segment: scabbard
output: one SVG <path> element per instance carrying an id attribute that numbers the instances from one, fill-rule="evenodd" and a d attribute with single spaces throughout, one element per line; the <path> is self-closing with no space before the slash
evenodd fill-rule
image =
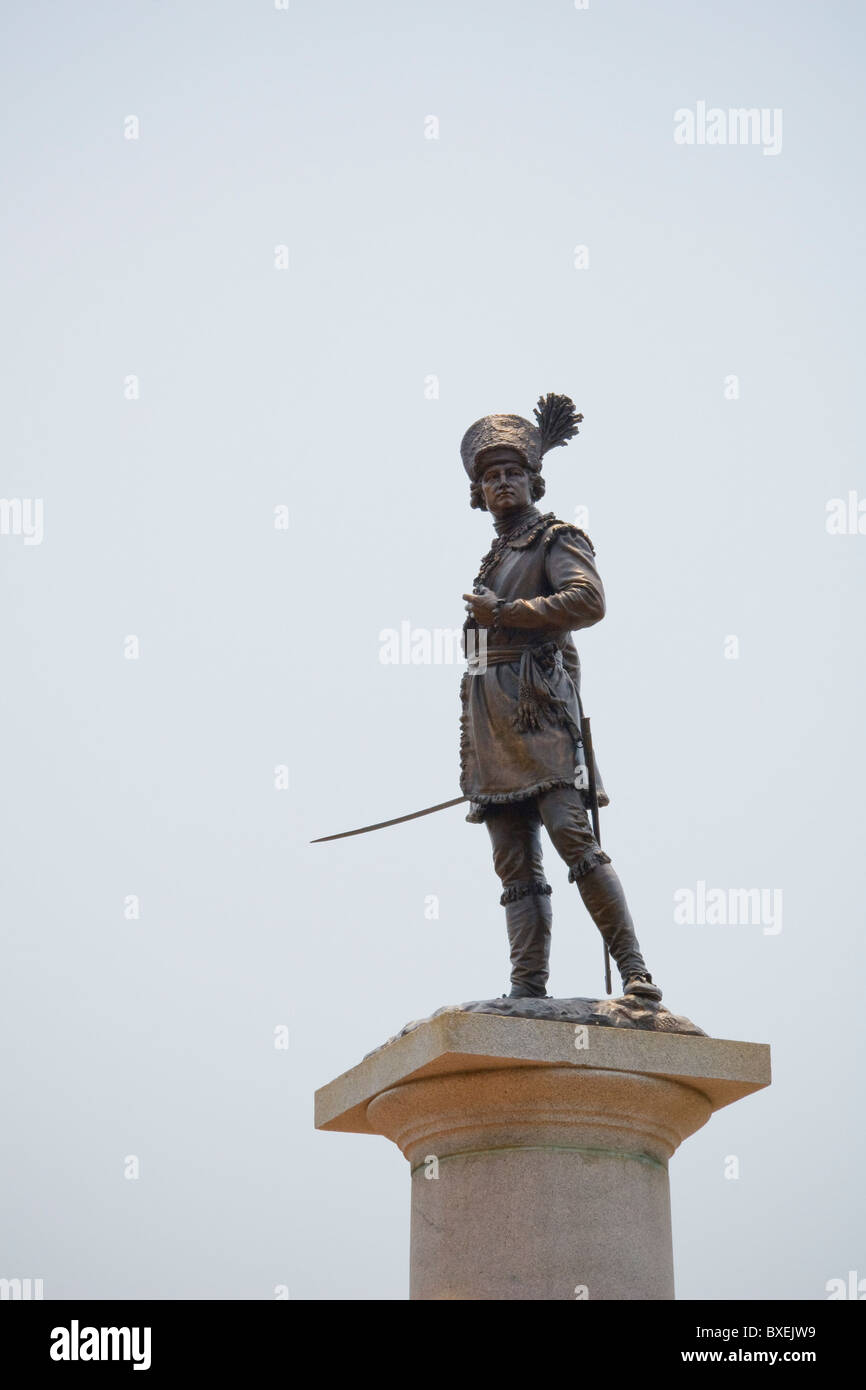
<path id="1" fill-rule="evenodd" d="M 595 764 L 590 719 L 583 714 L 581 705 L 581 725 L 584 753 L 587 760 L 588 789 L 588 797 L 594 837 L 600 848 L 600 823 Z M 604 958 L 605 990 L 608 995 L 612 995 L 612 981 L 609 949 L 606 940 L 604 946 Z"/>

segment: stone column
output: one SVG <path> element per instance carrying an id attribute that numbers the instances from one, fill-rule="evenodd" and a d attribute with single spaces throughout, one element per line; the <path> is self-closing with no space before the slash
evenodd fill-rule
<path id="1" fill-rule="evenodd" d="M 316 1123 L 318 1128 L 381 1134 L 398 1144 L 412 1172 L 411 1298 L 425 1300 L 649 1300 L 674 1298 L 668 1161 L 681 1142 L 707 1122 L 713 1111 L 770 1083 L 769 1047 L 700 1037 L 454 1011 L 435 1016 L 385 1046 L 316 1094 Z"/>

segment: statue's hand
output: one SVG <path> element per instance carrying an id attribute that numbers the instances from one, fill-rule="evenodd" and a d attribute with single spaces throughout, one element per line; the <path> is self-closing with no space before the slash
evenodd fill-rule
<path id="1" fill-rule="evenodd" d="M 463 598 L 468 601 L 466 605 L 466 612 L 473 617 L 480 627 L 488 627 L 493 624 L 497 612 L 498 596 L 491 590 L 482 586 L 479 593 L 464 593 Z"/>

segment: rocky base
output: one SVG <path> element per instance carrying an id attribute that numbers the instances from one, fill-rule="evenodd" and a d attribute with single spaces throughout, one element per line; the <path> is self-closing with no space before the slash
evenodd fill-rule
<path id="1" fill-rule="evenodd" d="M 437 1013 L 458 1011 L 488 1013 L 524 1018 L 545 1019 L 610 1027 L 619 1027 L 702 1036 L 707 1035 L 687 1017 L 674 1014 L 660 1003 L 633 995 L 614 998 L 593 999 L 580 997 L 567 999 L 548 998 L 498 999 L 486 1001 L 474 1001 L 441 1009 Z"/>
<path id="2" fill-rule="evenodd" d="M 539 1020 L 544 1020 L 700 1036 L 709 1036 L 687 1017 L 673 1014 L 660 1003 L 630 995 L 617 998 L 592 999 L 588 998 L 500 998 L 443 1006 L 430 1015 L 431 1020 L 445 1014 L 472 1012 Z M 429 1019 L 419 1019 L 408 1023 L 382 1047 L 415 1030 Z M 370 1056 L 382 1049 L 377 1048 L 365 1055 Z"/>

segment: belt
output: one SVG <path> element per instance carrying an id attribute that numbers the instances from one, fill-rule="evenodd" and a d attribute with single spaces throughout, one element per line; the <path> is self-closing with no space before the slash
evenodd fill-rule
<path id="1" fill-rule="evenodd" d="M 552 671 L 553 663 L 561 664 L 561 653 L 563 649 L 553 640 L 542 643 L 529 643 L 506 647 L 484 647 L 479 643 L 478 655 L 469 661 L 470 669 L 479 666 L 522 662 L 525 655 L 532 656 L 548 669 Z"/>

